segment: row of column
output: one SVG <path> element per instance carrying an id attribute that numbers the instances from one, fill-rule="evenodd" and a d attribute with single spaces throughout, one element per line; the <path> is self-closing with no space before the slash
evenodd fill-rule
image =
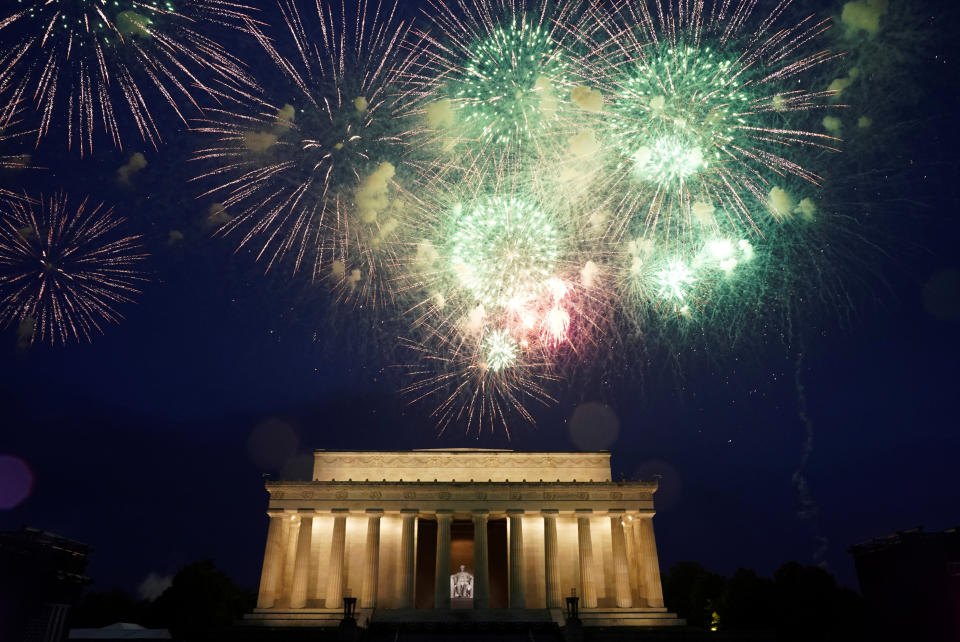
<path id="1" fill-rule="evenodd" d="M 641 599 L 650 607 L 663 607 L 662 589 L 651 513 L 641 513 L 636 521 L 622 511 L 610 511 L 610 518 L 616 607 L 629 609 L 632 605 L 631 577 L 638 587 Z M 285 513 L 271 513 L 257 606 L 264 609 L 274 607 L 282 574 L 282 521 Z M 401 512 L 400 564 L 397 579 L 398 608 L 412 608 L 414 596 L 415 560 L 415 521 L 419 510 L 406 509 Z M 313 521 L 313 510 L 302 508 L 296 542 L 290 601 L 290 608 L 302 608 L 306 606 Z M 591 530 L 592 510 L 576 510 L 578 529 L 578 554 L 582 608 L 596 608 L 597 596 Z M 328 568 L 328 580 L 325 601 L 326 608 L 341 608 L 343 595 L 343 570 L 347 509 L 333 509 L 334 523 Z M 489 572 L 487 526 L 489 510 L 477 510 L 472 513 L 474 537 L 474 607 L 480 609 L 489 607 Z M 525 609 L 522 510 L 507 510 L 510 533 L 509 558 L 509 608 Z M 437 515 L 437 534 L 435 582 L 435 608 L 450 608 L 450 568 L 452 511 L 438 510 Z M 361 608 L 375 608 L 378 586 L 381 508 L 368 510 L 364 571 L 360 603 Z M 544 522 L 545 583 L 547 608 L 562 608 L 563 601 L 559 578 L 557 510 L 541 510 Z"/>

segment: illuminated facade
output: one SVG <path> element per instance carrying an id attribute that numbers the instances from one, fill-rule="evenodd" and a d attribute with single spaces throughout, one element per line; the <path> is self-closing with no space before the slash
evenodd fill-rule
<path id="1" fill-rule="evenodd" d="M 656 482 L 612 482 L 608 453 L 534 453 L 499 450 L 460 449 L 389 452 L 315 452 L 312 481 L 267 481 L 270 520 L 257 604 L 247 623 L 276 626 L 337 625 L 342 615 L 344 597 L 358 597 L 360 622 L 442 617 L 453 609 L 474 609 L 474 617 L 501 608 L 500 618 L 524 614 L 563 622 L 564 597 L 578 595 L 583 625 L 671 626 L 684 623 L 664 609 L 652 516 Z M 457 593 L 455 577 L 461 571 L 473 576 L 469 598 Z"/>

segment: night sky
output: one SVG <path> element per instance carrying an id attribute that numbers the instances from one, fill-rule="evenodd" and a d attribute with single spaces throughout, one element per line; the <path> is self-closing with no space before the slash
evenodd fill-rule
<path id="1" fill-rule="evenodd" d="M 122 307 L 125 319 L 88 344 L 18 349 L 15 326 L 0 332 L 0 453 L 25 461 L 34 476 L 31 490 L 16 506 L 0 511 L 0 530 L 29 524 L 93 546 L 90 570 L 96 591 L 118 586 L 135 593 L 150 573 L 167 578 L 184 564 L 210 557 L 241 585 L 256 588 L 267 525 L 263 472 L 278 478 L 308 478 L 313 449 L 510 448 L 521 450 L 577 450 L 578 444 L 610 449 L 615 478 L 662 475 L 655 523 L 662 570 L 681 560 L 694 560 L 723 575 L 745 566 L 767 575 L 786 560 L 824 564 L 843 584 L 857 588 L 848 546 L 920 524 L 932 532 L 960 524 L 960 434 L 957 408 L 960 343 L 960 269 L 957 171 L 958 60 L 949 41 L 958 24 L 934 5 L 914 7 L 922 46 L 883 79 L 896 112 L 877 104 L 879 134 L 868 151 L 837 165 L 850 173 L 836 180 L 866 224 L 860 237 L 840 237 L 833 248 L 848 296 L 841 299 L 810 290 L 791 314 L 745 329 L 736 345 L 714 345 L 671 359 L 683 346 L 615 359 L 599 354 L 572 388 L 557 386 L 558 405 L 535 410 L 536 428 L 513 420 L 512 431 L 466 435 L 458 425 L 438 436 L 427 406 L 411 406 L 401 394 L 393 325 L 381 310 L 335 308 L 320 285 L 279 270 L 268 273 L 230 239 L 211 238 L 200 222 L 208 202 L 196 200 L 188 158 L 195 142 L 176 122 L 166 121 L 167 142 L 156 151 L 135 142 L 122 153 L 103 145 L 91 159 L 64 153 L 62 141 L 46 138 L 33 157 L 42 170 L 0 174 L 3 187 L 36 192 L 60 189 L 113 203 L 145 237 L 147 282 L 136 304 Z M 590 401 L 610 405 L 620 424 L 612 442 L 595 433 L 575 443 L 569 427 L 575 408 Z M 143 152 L 149 163 L 130 188 L 118 187 L 114 174 L 134 150 Z M 13 494 L 15 466 L 8 457 L 0 470 L 4 498 Z M 813 446 L 801 475 L 809 487 L 803 496 L 797 482 L 809 429 Z"/>

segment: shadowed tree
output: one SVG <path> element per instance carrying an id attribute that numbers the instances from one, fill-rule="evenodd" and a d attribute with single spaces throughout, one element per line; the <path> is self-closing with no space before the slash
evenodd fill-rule
<path id="1" fill-rule="evenodd" d="M 665 602 L 670 611 L 677 613 L 679 617 L 686 618 L 689 625 L 704 628 L 710 628 L 713 614 L 719 604 L 724 584 L 724 578 L 716 573 L 709 572 L 699 563 L 686 561 L 676 563 L 662 579 Z"/>
<path id="2" fill-rule="evenodd" d="M 151 606 L 149 617 L 151 626 L 167 628 L 188 640 L 201 639 L 204 632 L 229 627 L 234 621 L 253 608 L 255 597 L 251 592 L 237 587 L 229 577 L 217 569 L 210 559 L 185 566 L 176 574 L 171 585 Z"/>

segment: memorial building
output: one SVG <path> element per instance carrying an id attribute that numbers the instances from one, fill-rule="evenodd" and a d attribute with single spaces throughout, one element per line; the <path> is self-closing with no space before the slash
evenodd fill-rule
<path id="1" fill-rule="evenodd" d="M 547 618 L 562 624 L 568 597 L 578 597 L 579 617 L 584 626 L 672 626 L 684 623 L 664 608 L 653 524 L 655 481 L 612 481 L 609 452 L 545 453 L 474 449 L 450 449 L 389 452 L 315 451 L 312 481 L 267 481 L 270 518 L 256 610 L 245 618 L 249 624 L 272 626 L 337 626 L 344 614 L 344 598 L 357 598 L 359 624 L 450 617 L 494 617 L 507 620 Z"/>

